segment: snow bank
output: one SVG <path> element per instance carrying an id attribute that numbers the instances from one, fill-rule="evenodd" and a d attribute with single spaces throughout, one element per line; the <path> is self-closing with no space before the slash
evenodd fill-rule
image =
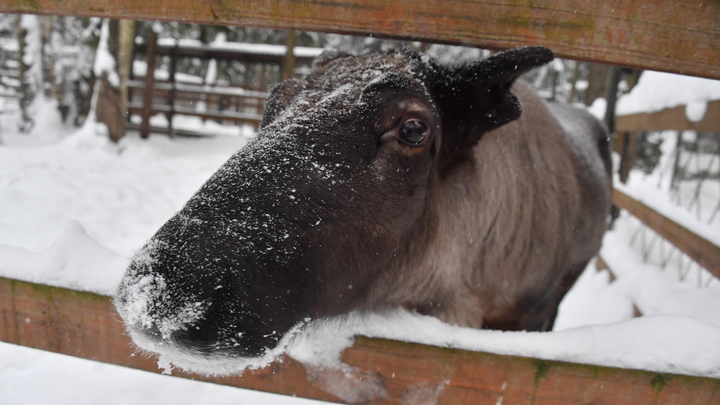
<path id="1" fill-rule="evenodd" d="M 0 148 L 0 199 L 3 203 L 3 213 L 0 217 L 0 245 L 17 247 L 36 252 L 48 249 L 59 238 L 69 221 L 77 221 L 98 244 L 124 257 L 129 257 L 134 249 L 138 248 L 171 216 L 180 208 L 216 169 L 248 140 L 240 137 L 222 137 L 210 140 L 190 139 L 171 140 L 162 136 L 154 136 L 143 142 L 135 133 L 123 138 L 118 146 L 87 128 L 53 143 L 31 147 L 14 146 L 7 143 Z"/>
<path id="2" fill-rule="evenodd" d="M 0 404 L 54 404 L 93 405 L 97 404 L 114 405 L 139 404 L 167 405 L 188 404 L 237 405 L 259 404 L 268 405 L 303 405 L 326 404 L 323 402 L 231 387 L 181 378 L 177 378 L 61 355 L 0 342 Z"/>
<path id="3" fill-rule="evenodd" d="M 34 253 L 22 248 L 4 246 L 0 245 L 0 257 L 2 257 L 2 276 L 43 284 L 94 292 L 102 294 L 111 294 L 116 288 L 120 280 L 121 275 L 127 264 L 127 259 L 102 246 L 88 235 L 86 231 L 79 222 L 71 220 L 67 224 L 61 236 L 46 250 Z"/>

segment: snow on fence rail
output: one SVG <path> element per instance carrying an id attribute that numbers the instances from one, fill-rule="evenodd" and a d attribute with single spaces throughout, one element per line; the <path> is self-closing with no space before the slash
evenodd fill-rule
<path id="1" fill-rule="evenodd" d="M 342 353 L 342 361 L 353 368 L 353 372 L 360 380 L 379 385 L 387 394 L 372 403 L 391 404 L 407 403 L 410 395 L 424 395 L 425 399 L 437 398 L 437 404 L 551 404 L 584 403 L 633 404 L 714 404 L 720 399 L 720 380 L 716 379 L 657 373 L 499 355 L 386 340 L 358 337 L 354 345 Z M 159 372 L 155 359 L 133 353 L 131 342 L 108 297 L 96 294 L 46 286 L 0 277 L 0 341 L 153 372 Z M 333 383 L 333 375 L 314 372 L 288 356 L 284 356 L 265 368 L 234 377 L 212 378 L 175 371 L 177 375 L 233 386 L 335 402 L 344 402 L 322 389 L 324 383 Z"/>
<path id="2" fill-rule="evenodd" d="M 689 119 L 686 112 L 687 108 L 685 105 L 666 109 L 657 112 L 641 113 L 618 116 L 616 120 L 616 132 L 652 131 L 674 130 L 683 131 L 687 130 L 704 131 L 720 131 L 720 100 L 707 102 L 707 108 L 704 115 L 700 121 L 694 122 Z"/>

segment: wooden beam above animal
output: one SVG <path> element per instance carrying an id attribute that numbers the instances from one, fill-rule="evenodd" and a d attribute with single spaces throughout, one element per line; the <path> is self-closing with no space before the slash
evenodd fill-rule
<path id="1" fill-rule="evenodd" d="M 142 348 L 165 355 L 176 365 L 196 371 L 214 372 L 213 364 L 226 364 L 278 353 L 306 323 L 355 311 L 381 311 L 402 307 L 464 327 L 537 331 L 551 331 L 560 301 L 600 247 L 610 206 L 611 188 L 608 136 L 602 124 L 583 111 L 562 105 L 545 103 L 516 79 L 524 73 L 553 59 L 552 52 L 543 46 L 508 50 L 468 64 L 445 66 L 426 56 L 404 49 L 356 56 L 327 52 L 315 60 L 313 72 L 304 80 L 288 80 L 271 89 L 258 137 L 227 161 L 171 220 L 135 255 L 114 299 L 133 339 Z"/>

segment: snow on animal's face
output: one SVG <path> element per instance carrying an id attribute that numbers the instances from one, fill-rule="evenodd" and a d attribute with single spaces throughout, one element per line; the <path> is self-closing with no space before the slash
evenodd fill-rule
<path id="1" fill-rule="evenodd" d="M 425 191 L 433 162 L 440 123 L 431 95 L 423 80 L 429 68 L 416 54 L 400 51 L 359 57 L 339 57 L 321 62 L 305 81 L 288 81 L 275 88 L 268 102 L 261 132 L 256 140 L 231 158 L 134 258 L 116 296 L 117 308 L 139 346 L 165 354 L 179 353 L 174 361 L 202 371 L 210 371 L 192 362 L 203 360 L 263 356 L 275 350 L 289 331 L 314 318 L 346 312 L 366 302 L 376 272 L 393 267 L 401 241 L 407 240 L 423 210 Z"/>

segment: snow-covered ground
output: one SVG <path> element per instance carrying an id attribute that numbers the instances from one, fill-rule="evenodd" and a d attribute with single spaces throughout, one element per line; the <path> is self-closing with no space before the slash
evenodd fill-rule
<path id="1" fill-rule="evenodd" d="M 228 157 L 248 141 L 248 134 L 207 139 L 170 139 L 159 135 L 143 141 L 133 132 L 115 146 L 92 124 L 80 130 L 62 125 L 52 103 L 37 103 L 35 107 L 36 126 L 32 134 L 16 134 L 12 115 L 0 117 L 0 276 L 107 294 L 112 293 L 121 276 L 128 257 L 165 222 Z M 631 218 L 624 214 L 605 238 L 602 254 L 619 279 L 611 283 L 608 271 L 598 272 L 591 265 L 564 301 L 553 333 L 515 333 L 473 330 L 445 325 L 433 318 L 400 311 L 383 315 L 354 315 L 310 328 L 290 350 L 295 357 L 309 362 L 334 361 L 339 349 L 348 344 L 354 333 L 501 353 L 720 378 L 720 282 L 701 274 L 710 282 L 699 288 L 692 276 L 681 283 L 670 269 L 663 271 L 651 261 L 645 264 L 638 252 L 628 246 L 636 225 Z M 139 401 L 157 403 L 310 403 L 314 401 L 256 393 L 86 361 L 0 343 L 0 404 L 40 403 L 134 403 Z M 696 222 L 680 208 L 661 203 L 661 208 L 713 241 L 719 230 Z M 663 198 L 662 189 L 644 187 L 646 177 L 633 173 L 630 190 L 639 198 L 657 201 Z M 645 316 L 633 318 L 636 309 Z"/>

